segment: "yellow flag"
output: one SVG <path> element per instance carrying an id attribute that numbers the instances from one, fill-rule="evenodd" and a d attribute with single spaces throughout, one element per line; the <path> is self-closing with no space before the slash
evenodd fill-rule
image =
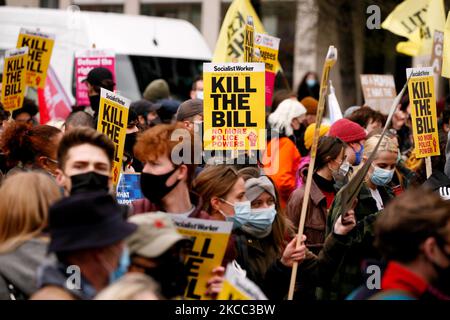
<path id="1" fill-rule="evenodd" d="M 401 53 L 412 56 L 425 55 L 430 55 L 432 50 L 434 30 L 443 30 L 445 23 L 445 12 L 443 0 L 405 0 L 394 9 L 382 24 L 382 28 L 386 29 L 400 36 L 408 38 L 408 41 L 397 43 L 396 50 Z"/>
<path id="2" fill-rule="evenodd" d="M 450 51 L 449 53 L 450 47 L 450 11 L 445 25 L 444 32 L 444 37 L 443 54 L 442 69 L 441 73 L 442 77 L 450 78 Z"/>
<path id="3" fill-rule="evenodd" d="M 245 29 L 247 17 L 252 15 L 255 33 L 266 33 L 260 20 L 250 2 L 250 0 L 234 0 L 229 8 L 223 21 L 213 57 L 212 62 L 218 63 L 231 62 L 244 62 L 244 51 Z"/>

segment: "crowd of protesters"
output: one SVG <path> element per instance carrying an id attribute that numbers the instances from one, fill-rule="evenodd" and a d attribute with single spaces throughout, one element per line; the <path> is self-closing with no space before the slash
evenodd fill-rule
<path id="1" fill-rule="evenodd" d="M 275 93 L 271 112 L 267 116 L 267 147 L 259 162 L 233 163 L 228 154 L 197 162 L 195 144 L 203 129 L 203 81 L 201 77 L 194 79 L 189 100 L 182 102 L 172 99 L 168 83 L 162 79 L 152 80 L 143 93 L 143 99 L 132 103 L 129 112 L 122 168 L 124 173 L 140 173 L 140 186 L 144 198 L 127 205 L 118 204 L 113 188 L 111 173 L 115 149 L 113 142 L 105 135 L 96 130 L 101 88 L 112 90 L 114 86 L 112 74 L 104 68 L 95 68 L 86 77 L 91 107 L 70 113 L 61 129 L 50 125 L 37 125 L 38 106 L 27 98 L 22 108 L 11 113 L 0 111 L 0 299 L 78 299 L 89 300 L 146 299 L 150 300 L 182 298 L 188 283 L 188 271 L 185 261 L 193 242 L 178 232 L 171 218 L 175 216 L 231 222 L 233 227 L 222 263 L 217 265 L 208 276 L 207 294 L 215 299 L 223 288 L 225 269 L 230 262 L 240 269 L 272 300 L 283 300 L 287 296 L 293 264 L 298 263 L 294 300 L 374 299 L 389 300 L 450 299 L 450 159 L 446 158 L 447 135 L 450 130 L 450 109 L 438 109 L 442 156 L 433 157 L 433 174 L 427 180 L 424 161 L 414 158 L 409 100 L 403 99 L 395 112 L 388 134 L 380 136 L 387 117 L 368 106 L 354 106 L 346 110 L 343 118 L 333 123 L 321 123 L 314 168 L 310 164 L 320 86 L 316 73 L 306 74 L 296 94 L 285 90 Z M 339 192 L 372 156 L 373 160 L 352 208 L 342 213 L 343 200 Z M 297 247 L 297 235 L 309 170 L 313 170 L 303 235 Z M 181 143 L 193 151 L 181 163 L 172 159 L 173 151 Z M 379 286 L 368 286 L 368 266 L 380 268 Z M 172 140 L 173 133 L 182 128 L 183 140 Z M 78 271 L 82 276 L 73 282 L 72 275 Z"/>

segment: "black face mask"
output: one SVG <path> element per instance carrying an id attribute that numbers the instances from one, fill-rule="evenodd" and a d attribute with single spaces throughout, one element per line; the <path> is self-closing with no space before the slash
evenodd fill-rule
<path id="1" fill-rule="evenodd" d="M 109 176 L 99 174 L 93 171 L 81 174 L 70 176 L 72 186 L 70 191 L 71 195 L 86 192 L 101 191 L 99 190 L 109 191 L 108 181 L 109 183 Z"/>
<path id="2" fill-rule="evenodd" d="M 140 179 L 140 184 L 143 195 L 149 200 L 154 203 L 160 203 L 161 200 L 176 187 L 179 182 L 179 179 L 171 186 L 167 186 L 166 183 L 168 179 L 178 168 L 178 166 L 171 171 L 165 174 L 161 175 L 155 175 L 147 173 L 142 172 Z"/>
<path id="3" fill-rule="evenodd" d="M 168 258 L 164 257 L 157 267 L 148 269 L 145 270 L 145 273 L 159 283 L 161 288 L 161 292 L 166 299 L 171 299 L 180 296 L 184 295 L 188 282 L 188 272 L 184 264 L 181 260 L 174 257 Z"/>
<path id="4" fill-rule="evenodd" d="M 137 132 L 132 133 L 126 134 L 125 141 L 124 150 L 124 154 L 127 155 L 128 159 L 128 161 L 132 160 L 134 157 L 133 148 L 136 142 L 137 134 Z"/>
<path id="5" fill-rule="evenodd" d="M 95 113 L 96 114 L 98 114 L 100 101 L 100 95 L 92 95 L 94 96 L 89 96 L 90 105 L 92 109 Z"/>

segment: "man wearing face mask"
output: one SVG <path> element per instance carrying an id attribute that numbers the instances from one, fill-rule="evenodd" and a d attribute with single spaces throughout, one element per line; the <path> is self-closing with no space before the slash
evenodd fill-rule
<path id="1" fill-rule="evenodd" d="M 124 173 L 130 173 L 141 172 L 143 168 L 142 164 L 139 160 L 135 159 L 133 149 L 136 142 L 136 139 L 139 132 L 138 125 L 138 116 L 134 110 L 130 109 L 129 112 L 125 141 L 123 159 L 123 169 Z"/>
<path id="2" fill-rule="evenodd" d="M 193 133 L 194 133 L 196 124 L 197 126 L 203 123 L 203 100 L 197 99 L 190 99 L 182 103 L 179 107 L 176 114 L 176 120 L 183 123 L 185 127 Z"/>
<path id="3" fill-rule="evenodd" d="M 201 75 L 197 77 L 196 77 L 193 82 L 192 87 L 190 94 L 190 98 L 193 99 L 198 99 L 203 100 L 203 76 Z"/>
<path id="4" fill-rule="evenodd" d="M 177 232 L 176 228 L 171 219 L 166 213 L 159 212 L 136 215 L 130 218 L 129 221 L 137 225 L 139 229 L 126 240 L 129 250 L 131 263 L 129 269 L 130 272 L 135 272 L 144 273 L 153 278 L 161 286 L 161 292 L 166 299 L 173 299 L 177 297 L 183 296 L 188 282 L 188 271 L 184 263 L 185 257 L 192 245 L 191 241 Z"/>
<path id="5" fill-rule="evenodd" d="M 124 244 L 124 239 L 131 235 L 138 227 L 134 224 L 127 222 L 123 219 L 123 208 L 119 206 L 111 196 L 104 192 L 100 191 L 92 193 L 79 194 L 64 198 L 52 206 L 49 211 L 49 231 L 51 239 L 48 250 L 56 254 L 58 262 L 41 266 L 38 271 L 38 285 L 40 289 L 31 297 L 35 300 L 90 300 L 100 291 L 126 273 L 129 263 L 129 256 Z"/>
<path id="6" fill-rule="evenodd" d="M 348 299 L 355 300 L 450 300 L 450 204 L 442 199 L 430 190 L 420 189 L 407 191 L 392 201 L 377 220 L 375 227 L 375 244 L 387 262 L 381 278 L 381 288 L 369 290 L 366 286 L 362 286 L 350 295 Z"/>
<path id="7" fill-rule="evenodd" d="M 365 130 L 358 124 L 354 122 L 344 118 L 333 123 L 328 134 L 330 136 L 339 138 L 347 144 L 345 152 L 347 159 L 351 166 L 359 166 L 362 160 L 364 149 L 364 143 L 366 139 L 367 135 Z"/>
<path id="8" fill-rule="evenodd" d="M 134 149 L 134 154 L 144 165 L 141 175 L 141 189 L 146 199 L 133 201 L 134 214 L 158 211 L 190 217 L 209 219 L 208 214 L 202 210 L 202 204 L 199 197 L 189 190 L 197 166 L 193 163 L 200 162 L 195 157 L 199 154 L 195 147 L 192 133 L 181 124 L 163 124 L 150 128 L 138 136 Z M 185 153 L 182 151 L 190 151 Z"/>
<path id="9" fill-rule="evenodd" d="M 99 191 L 99 190 L 108 191 L 112 186 L 111 177 L 112 163 L 115 150 L 113 142 L 105 135 L 93 129 L 84 127 L 75 128 L 65 133 L 58 147 L 58 167 L 56 181 L 64 191 L 65 195 Z"/>
<path id="10" fill-rule="evenodd" d="M 88 89 L 88 95 L 91 109 L 94 111 L 94 122 L 97 123 L 98 114 L 99 110 L 100 96 L 101 87 L 110 91 L 114 91 L 115 82 L 114 82 L 112 73 L 107 69 L 102 67 L 98 67 L 91 70 L 83 81 L 86 85 Z"/>

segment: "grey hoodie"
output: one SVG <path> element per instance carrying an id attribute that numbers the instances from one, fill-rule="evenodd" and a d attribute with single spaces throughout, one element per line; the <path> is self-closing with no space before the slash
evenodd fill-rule
<path id="1" fill-rule="evenodd" d="M 53 255 L 47 257 L 47 250 L 48 242 L 43 239 L 39 239 L 35 238 L 27 241 L 20 246 L 16 250 L 4 254 L 0 254 L 0 300 L 9 300 L 10 298 L 7 281 L 27 297 L 31 296 L 37 289 L 36 272 L 39 266 L 46 261 L 54 261 Z"/>

